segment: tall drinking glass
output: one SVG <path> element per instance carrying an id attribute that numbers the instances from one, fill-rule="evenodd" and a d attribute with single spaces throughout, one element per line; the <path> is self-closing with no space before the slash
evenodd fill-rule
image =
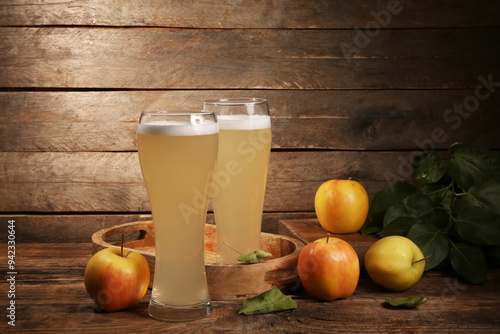
<path id="1" fill-rule="evenodd" d="M 209 190 L 216 162 L 218 145 L 218 131 L 217 118 L 212 112 L 156 111 L 142 113 L 138 124 L 138 149 L 141 168 L 151 206 L 155 235 L 155 265 L 153 289 L 148 311 L 152 318 L 168 321 L 186 321 L 205 317 L 211 313 L 211 305 L 205 273 L 204 256 L 204 233 L 209 195 Z"/>
<path id="2" fill-rule="evenodd" d="M 271 123 L 267 100 L 254 98 L 229 99 L 207 100 L 204 104 L 204 109 L 216 112 L 219 124 L 219 137 L 218 160 L 211 191 L 217 234 L 217 262 L 226 264 L 237 263 L 239 253 L 247 254 L 260 249 L 260 237 L 263 208 L 271 143 Z"/>

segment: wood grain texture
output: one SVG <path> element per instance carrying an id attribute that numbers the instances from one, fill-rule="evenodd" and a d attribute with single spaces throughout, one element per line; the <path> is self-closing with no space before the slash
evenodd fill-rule
<path id="1" fill-rule="evenodd" d="M 90 242 L 93 234 L 97 231 L 117 225 L 136 221 L 151 220 L 152 215 L 147 212 L 141 213 L 101 213 L 97 214 L 87 213 L 82 213 L 58 214 L 56 211 L 49 214 L 0 214 L 0 221 L 15 220 L 16 232 L 16 240 L 22 243 L 56 243 L 79 242 Z M 315 218 L 315 212 L 263 212 L 262 231 L 270 233 L 278 233 L 278 222 L 282 220 Z M 7 223 L 0 225 L 0 236 L 4 241 L 7 236 Z M 211 224 L 215 223 L 213 214 L 209 213 L 207 217 L 207 223 Z"/>
<path id="2" fill-rule="evenodd" d="M 146 314 L 151 292 L 135 307 L 125 311 L 112 313 L 100 313 L 95 311 L 94 304 L 87 294 L 83 283 L 85 266 L 91 255 L 90 243 L 34 244 L 18 244 L 16 250 L 17 268 L 16 285 L 16 328 L 3 324 L 3 332 L 16 334 L 20 331 L 45 333 L 66 332 L 94 333 L 99 332 L 156 332 L 167 331 L 189 333 L 209 333 L 232 332 L 267 333 L 271 332 L 290 333 L 326 333 L 350 331 L 360 333 L 430 332 L 435 333 L 463 332 L 472 333 L 496 333 L 500 327 L 500 320 L 497 315 L 500 310 L 500 304 L 498 299 L 500 272 L 498 268 L 490 270 L 484 286 L 468 286 L 446 272 L 426 272 L 421 280 L 402 295 L 382 289 L 366 276 L 362 275 L 355 292 L 351 297 L 331 302 L 319 302 L 309 297 L 300 289 L 292 292 L 298 305 L 296 310 L 257 316 L 236 315 L 241 305 L 241 301 L 213 302 L 213 314 L 199 322 L 167 323 L 153 320 Z M 386 308 L 382 304 L 385 298 L 399 298 L 424 295 L 428 301 L 417 309 L 397 310 Z M 0 284 L 1 291 L 8 291 L 8 282 L 3 280 Z M 6 251 L 1 251 L 0 261 L 7 263 Z"/>
<path id="3" fill-rule="evenodd" d="M 0 211 L 35 212 L 128 212 L 142 212 L 150 210 L 145 187 L 142 180 L 137 153 L 133 152 L 123 153 L 94 153 L 90 152 L 72 153 L 13 153 L 0 153 L 3 165 L 0 169 L 0 181 L 3 185 L 0 189 Z M 390 182 L 409 178 L 411 157 L 419 152 L 358 152 L 354 151 L 340 152 L 275 152 L 271 154 L 264 206 L 266 212 L 307 211 L 314 211 L 314 197 L 317 189 L 324 181 L 334 178 L 353 178 L 363 184 L 371 197 Z"/>
<path id="4" fill-rule="evenodd" d="M 44 182 L 42 183 L 12 183 L 4 184 L 0 191 L 0 197 L 5 199 L 0 205 L 0 212 L 66 212 L 70 211 L 85 212 L 120 212 L 124 211 L 141 212 L 150 210 L 145 187 L 141 184 L 113 183 L 100 184 L 96 183 L 89 184 L 77 183 L 58 183 Z M 283 181 L 281 182 L 267 182 L 266 197 L 264 205 L 264 211 L 314 211 L 314 196 L 322 181 L 301 182 Z M 373 194 L 387 185 L 387 181 L 364 181 L 363 185 L 369 189 L 369 195 Z M 208 210 L 212 209 L 210 204 Z"/>
<path id="5" fill-rule="evenodd" d="M 253 30 L 249 29 L 225 30 L 205 30 L 150 28 L 111 29 L 106 28 L 0 28 L 0 38 L 4 47 L 0 51 L 0 86 L 7 87 L 154 89 L 395 89 L 475 88 L 477 75 L 499 74 L 500 66 L 497 61 L 498 47 L 499 35 L 499 29 L 472 30 L 460 35 L 456 31 L 442 32 L 384 30 L 366 42 L 357 43 L 352 31 Z M 357 46 L 360 51 L 352 53 L 342 51 L 342 44 Z"/>
<path id="6" fill-rule="evenodd" d="M 173 109 L 202 109 L 204 100 L 214 98 L 261 97 L 269 100 L 270 113 L 273 117 L 286 118 L 321 118 L 328 117 L 370 119 L 374 118 L 397 119 L 443 119 L 443 113 L 448 109 L 452 109 L 454 104 L 460 104 L 469 96 L 475 96 L 475 89 L 466 90 L 283 90 L 162 90 L 116 91 L 0 91 L 0 124 L 11 123 L 104 122 L 137 122 L 140 112 L 144 110 Z M 495 118 L 499 110 L 500 99 L 497 87 L 492 86 L 493 93 L 480 101 L 480 107 L 468 117 Z M 483 75 L 479 74 L 470 80 L 477 86 L 482 84 L 478 79 Z M 482 87 L 479 93 L 484 94 L 489 93 Z M 499 78 L 492 76 L 492 81 L 500 82 Z M 487 79 L 488 73 L 482 77 Z"/>
<path id="7" fill-rule="evenodd" d="M 301 241 L 306 244 L 308 244 L 325 237 L 328 232 L 324 229 L 316 218 L 312 219 L 303 219 L 281 220 L 278 225 L 278 230 L 279 234 L 289 236 Z M 354 233 L 340 234 L 329 233 L 331 237 L 339 238 L 349 243 L 356 250 L 361 250 L 366 252 L 367 248 L 381 238 L 375 234 L 369 235 L 363 235 L 359 232 Z M 357 252 L 359 257 L 360 253 Z"/>
<path id="8" fill-rule="evenodd" d="M 146 212 L 150 210 L 145 187 L 143 183 L 136 152 L 120 153 L 106 152 L 100 153 L 60 153 L 56 152 L 36 153 L 13 153 L 0 153 L 1 166 L 0 171 L 0 199 L 0 212 L 7 212 Z M 350 177 L 360 182 L 366 188 L 370 198 L 390 182 L 411 178 L 411 161 L 420 152 L 415 150 L 402 152 L 314 151 L 272 152 L 270 161 L 264 208 L 266 212 L 288 212 L 314 211 L 314 196 L 319 185 L 329 179 L 346 179 Z"/>
<path id="9" fill-rule="evenodd" d="M 0 171 L 0 183 L 5 184 L 41 184 L 45 183 L 76 184 L 143 184 L 137 152 L 81 152 L 77 153 L 57 152 L 0 152 L 0 161 L 5 162 Z M 268 171 L 268 182 L 310 182 L 323 181 L 330 178 L 347 178 L 351 177 L 360 181 L 387 181 L 390 173 L 383 173 L 387 171 L 400 176 L 399 180 L 407 178 L 409 163 L 420 150 L 399 152 L 341 151 L 277 151 L 271 153 Z"/>
<path id="10" fill-rule="evenodd" d="M 452 143 L 457 141 L 472 142 L 494 148 L 500 148 L 500 138 L 495 134 L 500 114 L 500 95 L 495 93 L 495 86 L 493 94 L 481 87 L 480 94 L 489 93 L 488 97 L 472 108 L 463 106 L 464 102 L 476 97 L 475 90 L 411 91 L 386 90 L 364 91 L 292 91 L 288 90 L 184 91 L 79 92 L 0 92 L 0 103 L 3 107 L 0 111 L 0 151 L 132 151 L 137 149 L 136 140 L 137 121 L 142 110 L 169 109 L 203 109 L 203 100 L 213 97 L 257 96 L 267 98 L 270 104 L 273 128 L 273 149 L 334 149 L 373 150 L 418 149 L 424 146 L 445 149 Z M 456 106 L 461 106 L 462 114 L 454 110 Z M 441 131 L 442 135 L 435 135 L 434 131 Z M 482 82 L 476 78 L 477 86 Z"/>
<path id="11" fill-rule="evenodd" d="M 490 120 L 470 119 L 456 130 L 441 120 L 373 119 L 345 119 L 333 117 L 317 118 L 307 118 L 272 118 L 273 149 L 325 149 L 348 150 L 401 150 L 425 148 L 447 149 L 451 144 L 458 141 L 475 143 L 493 148 L 500 147 L 500 139 L 497 134 L 498 124 L 495 119 Z M 131 151 L 137 149 L 136 134 L 137 122 L 118 123 L 19 123 L 10 125 L 0 124 L 0 134 L 5 139 L 0 144 L 0 151 Z"/>
<path id="12" fill-rule="evenodd" d="M 136 126 L 140 111 L 166 108 L 201 109 L 206 98 L 248 96 L 267 98 L 270 103 L 273 128 L 273 146 L 262 230 L 275 233 L 279 219 L 314 218 L 313 197 L 318 186 L 326 179 L 352 177 L 362 182 L 371 196 L 389 182 L 409 178 L 409 162 L 420 148 L 446 149 L 455 141 L 471 142 L 500 150 L 500 138 L 497 134 L 500 115 L 500 24 L 500 3 L 483 0 L 403 1 L 341 1 L 267 0 L 262 1 L 100 0 L 4 0 L 0 6 L 0 210 L 5 215 L 19 213 L 19 234 L 24 240 L 86 241 L 96 229 L 148 214 L 149 206 L 137 162 Z M 388 6 L 397 11 L 388 16 Z"/>
<path id="13" fill-rule="evenodd" d="M 454 1 L 448 0 L 437 3 L 431 0 L 419 1 L 406 0 L 393 2 L 387 1 L 369 2 L 358 0 L 327 1 L 285 0 L 250 1 L 212 0 L 187 4 L 181 0 L 124 0 L 120 1 L 106 0 L 72 0 L 69 6 L 66 1 L 49 0 L 41 2 L 27 0 L 5 0 L 0 7 L 0 25 L 77 25 L 100 26 L 157 26 L 203 28 L 363 28 L 370 22 L 376 20 L 376 13 L 388 10 L 389 6 L 394 7 L 388 18 L 382 17 L 387 26 L 395 28 L 462 27 L 477 26 L 484 27 L 497 25 L 500 8 L 496 2 L 466 0 Z"/>

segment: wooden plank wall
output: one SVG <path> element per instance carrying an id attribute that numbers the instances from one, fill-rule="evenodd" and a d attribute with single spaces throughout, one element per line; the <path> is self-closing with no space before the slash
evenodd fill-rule
<path id="1" fill-rule="evenodd" d="M 500 2 L 481 0 L 402 1 L 321 0 L 208 1 L 158 0 L 86 0 L 62 1 L 4 0 L 0 6 L 0 207 L 2 233 L 8 219 L 16 219 L 16 240 L 33 242 L 89 241 L 92 233 L 104 227 L 149 217 L 149 206 L 138 163 L 135 127 L 141 110 L 164 108 L 201 108 L 205 98 L 248 96 L 268 98 L 271 108 L 273 140 L 263 226 L 264 231 L 276 232 L 278 219 L 314 217 L 314 193 L 325 179 L 353 177 L 364 185 L 371 196 L 391 181 L 409 178 L 408 163 L 421 147 L 443 150 L 456 141 L 475 143 L 499 149 L 500 89 Z"/>

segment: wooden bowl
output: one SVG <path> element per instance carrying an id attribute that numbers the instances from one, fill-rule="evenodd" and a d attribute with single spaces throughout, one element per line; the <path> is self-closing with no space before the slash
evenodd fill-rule
<path id="1" fill-rule="evenodd" d="M 214 224 L 206 224 L 205 231 L 205 256 L 206 274 L 211 300 L 237 300 L 252 297 L 270 289 L 274 285 L 283 290 L 297 288 L 300 284 L 296 267 L 299 254 L 304 245 L 301 241 L 291 237 L 266 233 L 261 233 L 261 250 L 271 253 L 272 257 L 262 262 L 250 265 L 238 264 L 225 265 L 215 263 L 217 245 L 216 228 Z M 122 234 L 128 235 L 133 234 L 135 238 L 124 241 L 124 247 L 141 253 L 147 260 L 150 266 L 151 274 L 150 288 L 152 285 L 154 273 L 155 250 L 153 221 L 141 221 L 137 222 L 127 223 L 100 230 L 92 235 L 92 249 L 93 253 L 108 247 L 120 247 L 118 242 L 105 241 L 114 236 Z"/>

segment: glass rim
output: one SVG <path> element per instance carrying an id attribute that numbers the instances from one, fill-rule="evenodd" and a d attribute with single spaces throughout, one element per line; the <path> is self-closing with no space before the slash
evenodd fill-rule
<path id="1" fill-rule="evenodd" d="M 190 110 L 176 109 L 173 109 L 169 110 L 156 110 L 142 111 L 141 114 L 143 116 L 189 116 L 193 115 L 206 116 L 216 115 L 216 113 L 212 111 L 206 110 Z"/>
<path id="2" fill-rule="evenodd" d="M 267 104 L 269 100 L 262 98 L 251 98 L 241 97 L 239 98 L 227 98 L 213 99 L 209 99 L 204 101 L 205 104 L 215 105 L 228 106 L 249 105 Z"/>

